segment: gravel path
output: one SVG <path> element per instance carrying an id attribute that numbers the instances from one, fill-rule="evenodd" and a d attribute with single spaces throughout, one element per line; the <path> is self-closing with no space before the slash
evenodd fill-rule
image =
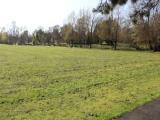
<path id="1" fill-rule="evenodd" d="M 160 99 L 156 100 L 140 107 L 131 112 L 126 114 L 120 118 L 116 119 L 119 120 L 160 120 Z"/>

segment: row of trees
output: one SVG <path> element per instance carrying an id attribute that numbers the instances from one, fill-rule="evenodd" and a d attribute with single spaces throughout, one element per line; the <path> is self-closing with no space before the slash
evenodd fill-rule
<path id="1" fill-rule="evenodd" d="M 21 29 L 17 27 L 15 22 L 13 22 L 11 28 L 6 32 L 4 28 L 0 31 L 0 43 L 15 44 L 26 45 L 24 44 L 41 45 L 66 45 L 71 47 L 75 46 L 84 47 L 89 47 L 91 48 L 93 44 L 103 44 L 112 46 L 113 49 L 117 49 L 117 45 L 120 43 L 124 43 L 129 45 L 130 47 L 134 47 L 140 49 L 144 47 L 156 51 L 160 50 L 160 0 L 131 0 L 135 3 L 132 6 L 132 12 L 130 16 L 126 18 L 124 15 L 123 9 L 119 7 L 127 2 L 127 0 L 102 0 L 96 9 L 93 9 L 93 12 L 89 10 L 80 10 L 78 16 L 73 12 L 69 15 L 68 20 L 62 27 L 58 25 L 51 27 L 47 30 L 40 28 L 36 30 L 31 34 L 25 29 Z"/>
<path id="2" fill-rule="evenodd" d="M 26 30 L 22 28 L 17 27 L 15 22 L 13 22 L 9 30 L 7 31 L 3 28 L 0 33 L 0 43 L 15 44 L 23 45 L 27 44 L 40 45 L 55 45 L 66 44 L 72 47 L 76 45 L 76 46 L 83 47 L 92 47 L 92 44 L 101 44 L 107 40 L 105 39 L 110 39 L 106 36 L 108 36 L 108 32 L 107 31 L 112 27 L 108 28 L 110 24 L 111 19 L 107 20 L 102 16 L 96 13 L 92 13 L 92 11 L 88 10 L 80 10 L 78 15 L 77 15 L 73 12 L 69 15 L 67 23 L 62 26 L 57 25 L 52 27 L 48 28 L 48 30 L 43 30 L 43 28 L 40 28 L 36 30 L 31 34 Z M 111 29 L 114 29 L 119 26 L 119 22 L 114 19 L 112 24 L 114 24 L 113 28 Z"/>
<path id="3" fill-rule="evenodd" d="M 5 44 L 12 44 L 10 45 L 15 44 L 24 45 L 32 42 L 32 37 L 33 36 L 29 35 L 28 29 L 27 31 L 26 29 L 21 27 L 22 28 L 18 28 L 16 24 L 16 22 L 12 22 L 11 26 L 10 26 L 9 30 L 7 30 L 3 27 L 2 29 L 1 27 L 0 34 L 0 43 Z"/>

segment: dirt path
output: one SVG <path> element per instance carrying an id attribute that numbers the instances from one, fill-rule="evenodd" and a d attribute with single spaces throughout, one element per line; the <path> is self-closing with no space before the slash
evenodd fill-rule
<path id="1" fill-rule="evenodd" d="M 131 112 L 126 114 L 120 118 L 116 119 L 119 120 L 160 120 L 160 99 L 159 99 L 157 100 L 156 100 L 145 105 L 138 108 Z"/>

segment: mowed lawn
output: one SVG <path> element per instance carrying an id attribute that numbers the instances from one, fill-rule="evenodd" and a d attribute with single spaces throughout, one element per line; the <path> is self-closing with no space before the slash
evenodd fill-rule
<path id="1" fill-rule="evenodd" d="M 3 120 L 109 120 L 121 115 L 126 112 L 130 111 L 143 104 L 156 98 L 160 97 L 160 53 L 147 52 L 127 51 L 98 50 L 94 49 L 89 49 L 54 47 L 43 47 L 21 46 L 14 46 L 0 45 L 0 119 Z"/>

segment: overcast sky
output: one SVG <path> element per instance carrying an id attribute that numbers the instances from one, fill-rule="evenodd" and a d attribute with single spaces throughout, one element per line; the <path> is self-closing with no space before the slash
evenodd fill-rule
<path id="1" fill-rule="evenodd" d="M 66 22 L 65 21 L 67 17 L 72 11 L 76 11 L 76 12 L 83 8 L 85 9 L 89 8 L 91 9 L 97 6 L 99 0 L 0 0 L 0 27 L 9 27 L 12 21 L 16 21 L 16 22 L 19 27 L 21 26 L 25 27 L 31 31 L 32 31 L 40 26 L 45 27 L 43 28 L 48 28 L 49 26 L 53 26 L 57 24 L 61 25 Z"/>

